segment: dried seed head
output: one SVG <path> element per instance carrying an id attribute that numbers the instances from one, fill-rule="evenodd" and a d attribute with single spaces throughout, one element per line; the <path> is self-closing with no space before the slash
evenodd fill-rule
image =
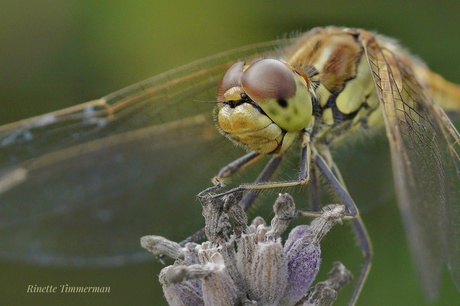
<path id="1" fill-rule="evenodd" d="M 204 305 L 202 295 L 201 284 L 197 281 L 191 281 L 175 283 L 171 283 L 166 280 L 167 276 L 169 270 L 174 269 L 174 266 L 168 266 L 161 270 L 159 277 L 159 280 L 162 285 L 164 294 L 167 301 L 169 305 L 185 306 L 188 305 Z"/>
<path id="2" fill-rule="evenodd" d="M 325 281 L 319 282 L 315 285 L 314 289 L 308 297 L 303 305 L 306 306 L 329 306 L 333 304 L 337 297 L 339 291 L 347 284 L 351 281 L 353 277 L 351 273 L 343 264 L 339 262 L 335 262 L 333 267 L 328 274 L 328 279 Z"/>
<path id="3" fill-rule="evenodd" d="M 217 198 L 210 194 L 200 194 L 206 224 L 206 234 L 209 240 L 200 244 L 188 243 L 184 247 L 160 237 L 148 236 L 142 238 L 142 245 L 156 255 L 164 254 L 176 259 L 174 265 L 164 268 L 160 274 L 160 280 L 167 300 L 170 305 L 297 305 L 320 305 L 324 301 L 334 301 L 337 290 L 347 282 L 345 277 L 340 278 L 341 273 L 335 273 L 332 282 L 324 282 L 318 289 L 315 297 L 308 297 L 307 294 L 317 274 L 321 261 L 320 241 L 333 225 L 341 220 L 345 211 L 344 207 L 337 205 L 329 206 L 321 217 L 312 221 L 310 226 L 306 225 L 298 226 L 291 231 L 283 247 L 281 236 L 287 228 L 290 220 L 297 217 L 293 198 L 286 194 L 280 195 L 274 206 L 275 217 L 271 221 L 271 226 L 267 226 L 264 220 L 258 216 L 248 228 L 246 215 L 238 203 L 240 195 Z"/>
<path id="4" fill-rule="evenodd" d="M 222 257 L 219 253 L 215 253 L 212 259 L 219 262 L 218 264 L 214 264 L 213 268 L 213 273 L 206 277 L 202 278 L 202 284 L 203 300 L 206 305 L 229 305 L 229 306 L 237 304 L 240 299 L 240 292 L 228 272 L 225 265 Z"/>
<path id="5" fill-rule="evenodd" d="M 148 236 L 141 237 L 141 246 L 146 249 L 152 253 L 156 256 L 161 256 L 165 255 L 173 259 L 183 258 L 185 250 L 177 243 L 160 236 L 150 235 Z"/>
<path id="6" fill-rule="evenodd" d="M 284 294 L 288 277 L 288 269 L 283 247 L 281 243 L 281 238 L 276 241 L 259 242 L 258 247 L 258 253 L 255 255 L 256 259 L 253 269 L 253 289 L 258 301 L 262 304 L 273 305 L 278 305 Z"/>
<path id="7" fill-rule="evenodd" d="M 228 236 L 232 229 L 236 233 L 244 231 L 247 227 L 247 216 L 242 208 L 238 204 L 242 196 L 242 192 L 236 192 L 220 197 L 215 197 L 215 195 L 210 193 L 199 196 L 203 211 L 202 213 L 205 220 L 205 234 L 209 241 L 214 242 L 221 240 L 225 240 Z"/>
<path id="8" fill-rule="evenodd" d="M 296 213 L 295 204 L 293 198 L 289 194 L 285 193 L 286 194 L 279 194 L 279 195 L 273 206 L 273 210 L 275 215 L 271 222 L 271 228 L 267 234 L 267 238 L 268 237 L 276 238 L 280 236 L 284 233 L 288 226 L 290 221 L 295 218 Z"/>

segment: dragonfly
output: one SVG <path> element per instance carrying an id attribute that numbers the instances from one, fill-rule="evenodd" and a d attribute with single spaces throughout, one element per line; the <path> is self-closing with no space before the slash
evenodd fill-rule
<path id="1" fill-rule="evenodd" d="M 0 127 L 0 258 L 50 265 L 105 266 L 138 262 L 151 258 L 138 247 L 138 238 L 150 232 L 170 237 L 176 228 L 177 214 L 189 215 L 180 226 L 188 231 L 197 227 L 200 212 L 191 199 L 199 192 L 190 182 L 202 182 L 202 190 L 207 187 L 211 176 L 216 187 L 267 158 L 268 162 L 257 178 L 222 192 L 247 191 L 242 203 L 248 209 L 260 190 L 314 184 L 319 175 L 323 176 L 341 201 L 345 204 L 364 257 L 364 264 L 350 304 L 355 303 L 369 273 L 372 256 L 372 244 L 359 211 L 347 189 L 330 149 L 375 129 L 384 128 L 389 142 L 398 202 L 414 260 L 425 293 L 434 298 L 438 291 L 442 264 L 447 264 L 454 283 L 460 288 L 460 202 L 459 135 L 448 116 L 460 112 L 460 88 L 430 70 L 391 39 L 362 29 L 327 27 L 314 29 L 297 37 L 253 45 L 213 56 L 152 78 L 93 101 L 5 125 Z M 273 176 L 288 154 L 299 151 L 297 179 L 273 180 Z M 313 185 L 312 204 L 320 204 Z"/>

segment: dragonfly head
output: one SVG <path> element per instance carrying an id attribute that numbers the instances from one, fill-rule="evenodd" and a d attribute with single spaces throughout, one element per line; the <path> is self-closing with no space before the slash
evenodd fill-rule
<path id="1" fill-rule="evenodd" d="M 283 62 L 275 59 L 263 59 L 247 65 L 243 62 L 238 62 L 231 66 L 221 80 L 218 90 L 218 97 L 219 105 L 217 119 L 222 133 L 234 141 L 260 153 L 282 152 L 290 146 L 295 138 L 294 136 L 309 124 L 312 118 L 312 91 L 308 83 L 309 81 Z"/>

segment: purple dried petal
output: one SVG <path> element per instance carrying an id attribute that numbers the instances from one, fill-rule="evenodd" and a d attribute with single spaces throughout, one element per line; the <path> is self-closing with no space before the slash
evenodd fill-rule
<path id="1" fill-rule="evenodd" d="M 312 233 L 311 229 L 309 225 L 300 225 L 291 230 L 289 234 L 288 238 L 285 243 L 284 249 L 287 254 L 291 248 L 295 242 L 296 242 L 301 238 L 307 235 L 312 235 Z"/>
<path id="2" fill-rule="evenodd" d="M 177 306 L 200 305 L 205 305 L 201 295 L 201 291 L 199 290 L 189 282 L 182 282 L 184 283 L 164 285 L 162 286 L 165 297 L 167 301 L 170 306 Z"/>
<path id="3" fill-rule="evenodd" d="M 173 266 L 168 266 L 161 271 L 159 277 L 160 282 L 166 299 L 170 306 L 195 305 L 205 305 L 202 297 L 201 285 L 199 280 L 191 280 L 178 283 L 171 283 L 166 280 L 168 271 Z"/>
<path id="4" fill-rule="evenodd" d="M 313 241 L 314 236 L 309 235 L 305 235 L 290 244 L 286 253 L 288 262 L 288 270 L 289 276 L 284 299 L 283 302 L 288 305 L 293 305 L 305 296 L 308 290 L 316 277 L 320 267 L 321 259 L 321 252 L 319 244 Z M 299 232 L 292 234 L 295 236 L 302 231 L 306 233 L 305 229 L 297 229 L 293 229 Z"/>

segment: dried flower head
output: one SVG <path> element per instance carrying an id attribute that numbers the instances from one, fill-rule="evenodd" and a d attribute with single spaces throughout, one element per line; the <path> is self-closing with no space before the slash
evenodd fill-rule
<path id="1" fill-rule="evenodd" d="M 205 231 L 208 241 L 201 244 L 190 242 L 183 246 L 159 236 L 145 236 L 141 238 L 141 245 L 156 256 L 163 255 L 175 259 L 174 264 L 163 269 L 158 277 L 169 305 L 327 305 L 331 305 L 337 296 L 337 292 L 352 279 L 351 273 L 340 263 L 335 263 L 328 280 L 319 283 L 312 289 L 312 284 L 320 268 L 321 258 L 320 241 L 334 224 L 340 223 L 345 213 L 345 207 L 341 205 L 328 205 L 321 216 L 315 219 L 308 225 L 301 225 L 293 228 L 283 245 L 281 235 L 288 229 L 289 221 L 297 217 L 294 201 L 289 194 L 280 194 L 274 205 L 275 216 L 268 227 L 262 218 L 256 217 L 248 227 L 246 214 L 238 204 L 242 194 L 236 193 L 221 197 L 215 197 L 209 193 L 200 197 L 206 224 Z"/>

